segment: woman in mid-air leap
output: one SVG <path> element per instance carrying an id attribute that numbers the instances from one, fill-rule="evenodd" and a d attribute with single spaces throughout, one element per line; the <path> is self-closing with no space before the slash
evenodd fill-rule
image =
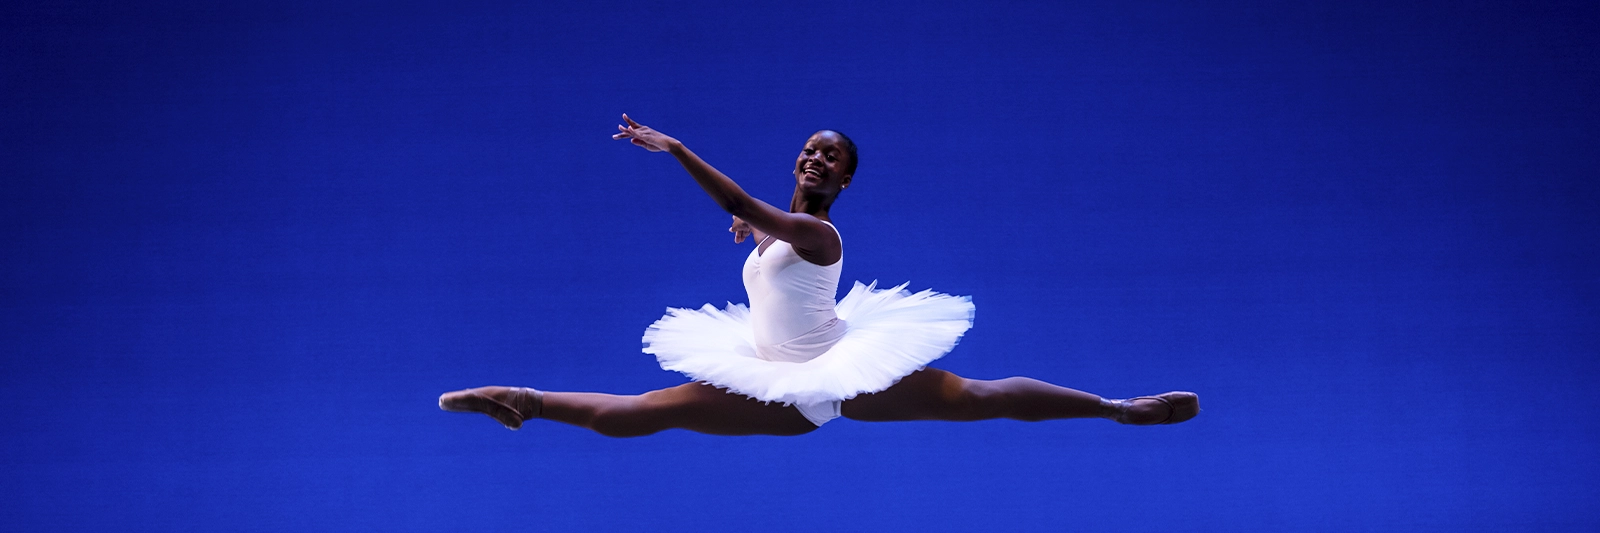
<path id="1" fill-rule="evenodd" d="M 449 411 L 485 413 L 513 430 L 529 419 L 542 418 L 584 427 L 608 436 L 642 436 L 673 428 L 720 435 L 802 435 L 837 417 L 873 421 L 1103 418 L 1137 426 L 1183 422 L 1199 414 L 1198 395 L 1181 391 L 1118 401 L 1020 376 L 990 381 L 969 379 L 924 365 L 946 354 L 970 326 L 974 308 L 968 299 L 926 291 L 912 295 L 901 287 L 883 290 L 857 283 L 844 299 L 834 302 L 843 259 L 842 238 L 829 219 L 830 206 L 850 183 L 857 165 L 856 146 L 847 136 L 829 129 L 808 138 L 793 168 L 796 186 L 787 212 L 754 198 L 675 139 L 624 116 L 614 137 L 655 152 L 669 152 L 722 208 L 731 214 L 735 243 L 751 238 L 757 245 L 744 264 L 743 278 L 751 306 L 731 305 L 727 308 L 673 309 L 644 332 L 645 352 L 655 354 L 664 369 L 682 372 L 696 382 L 630 396 L 575 392 L 549 392 L 517 387 L 482 387 L 442 394 L 439 407 Z"/>

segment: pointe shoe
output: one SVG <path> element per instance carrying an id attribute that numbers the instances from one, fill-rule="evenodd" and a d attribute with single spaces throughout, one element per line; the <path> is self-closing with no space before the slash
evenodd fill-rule
<path id="1" fill-rule="evenodd" d="M 525 420 L 539 417 L 542 413 L 542 392 L 531 388 L 490 386 L 451 392 L 440 395 L 439 405 L 442 410 L 454 412 L 476 412 L 488 415 L 511 430 L 518 430 Z"/>
<path id="2" fill-rule="evenodd" d="M 1197 416 L 1200 411 L 1197 394 L 1190 392 L 1180 392 L 1176 391 L 1153 396 L 1142 396 L 1120 401 L 1120 411 L 1113 420 L 1123 424 L 1138 425 L 1152 425 L 1175 424 L 1189 420 Z M 1160 402 L 1167 406 L 1167 414 L 1160 422 L 1133 422 L 1129 417 L 1132 405 L 1139 400 L 1152 400 Z"/>

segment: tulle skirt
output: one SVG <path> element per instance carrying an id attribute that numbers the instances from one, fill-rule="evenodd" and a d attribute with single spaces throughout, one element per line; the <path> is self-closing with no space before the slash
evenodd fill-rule
<path id="1" fill-rule="evenodd" d="M 744 304 L 730 304 L 722 310 L 708 304 L 698 309 L 667 309 L 667 314 L 646 329 L 643 339 L 644 352 L 655 355 L 663 369 L 680 372 L 692 379 L 763 401 L 800 405 L 835 402 L 883 390 L 949 352 L 973 323 L 974 307 L 970 299 L 926 290 L 914 294 L 905 290 L 905 284 L 884 291 L 858 282 L 834 308 L 846 331 L 843 336 L 808 360 L 797 362 L 764 360 L 758 353 L 749 319 L 749 310 Z"/>

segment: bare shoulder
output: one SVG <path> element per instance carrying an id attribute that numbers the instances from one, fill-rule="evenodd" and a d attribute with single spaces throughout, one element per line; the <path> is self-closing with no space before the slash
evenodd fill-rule
<path id="1" fill-rule="evenodd" d="M 796 220 L 798 239 L 788 241 L 793 247 L 797 255 L 808 262 L 822 266 L 829 266 L 838 262 L 842 257 L 842 239 L 836 227 L 830 222 L 805 213 L 791 213 Z"/>

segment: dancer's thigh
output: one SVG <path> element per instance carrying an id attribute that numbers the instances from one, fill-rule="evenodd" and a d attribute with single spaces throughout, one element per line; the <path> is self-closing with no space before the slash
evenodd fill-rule
<path id="1" fill-rule="evenodd" d="M 774 403 L 765 403 L 702 383 L 690 383 L 679 386 L 650 392 L 643 395 L 641 399 L 651 412 L 673 421 L 673 426 L 705 433 L 724 435 L 795 435 L 809 432 L 817 428 L 793 407 Z"/>
<path id="2" fill-rule="evenodd" d="M 963 418 L 959 414 L 968 404 L 967 380 L 949 372 L 929 367 L 907 376 L 886 390 L 844 401 L 841 408 L 844 417 L 856 420 L 869 421 L 946 420 Z"/>

